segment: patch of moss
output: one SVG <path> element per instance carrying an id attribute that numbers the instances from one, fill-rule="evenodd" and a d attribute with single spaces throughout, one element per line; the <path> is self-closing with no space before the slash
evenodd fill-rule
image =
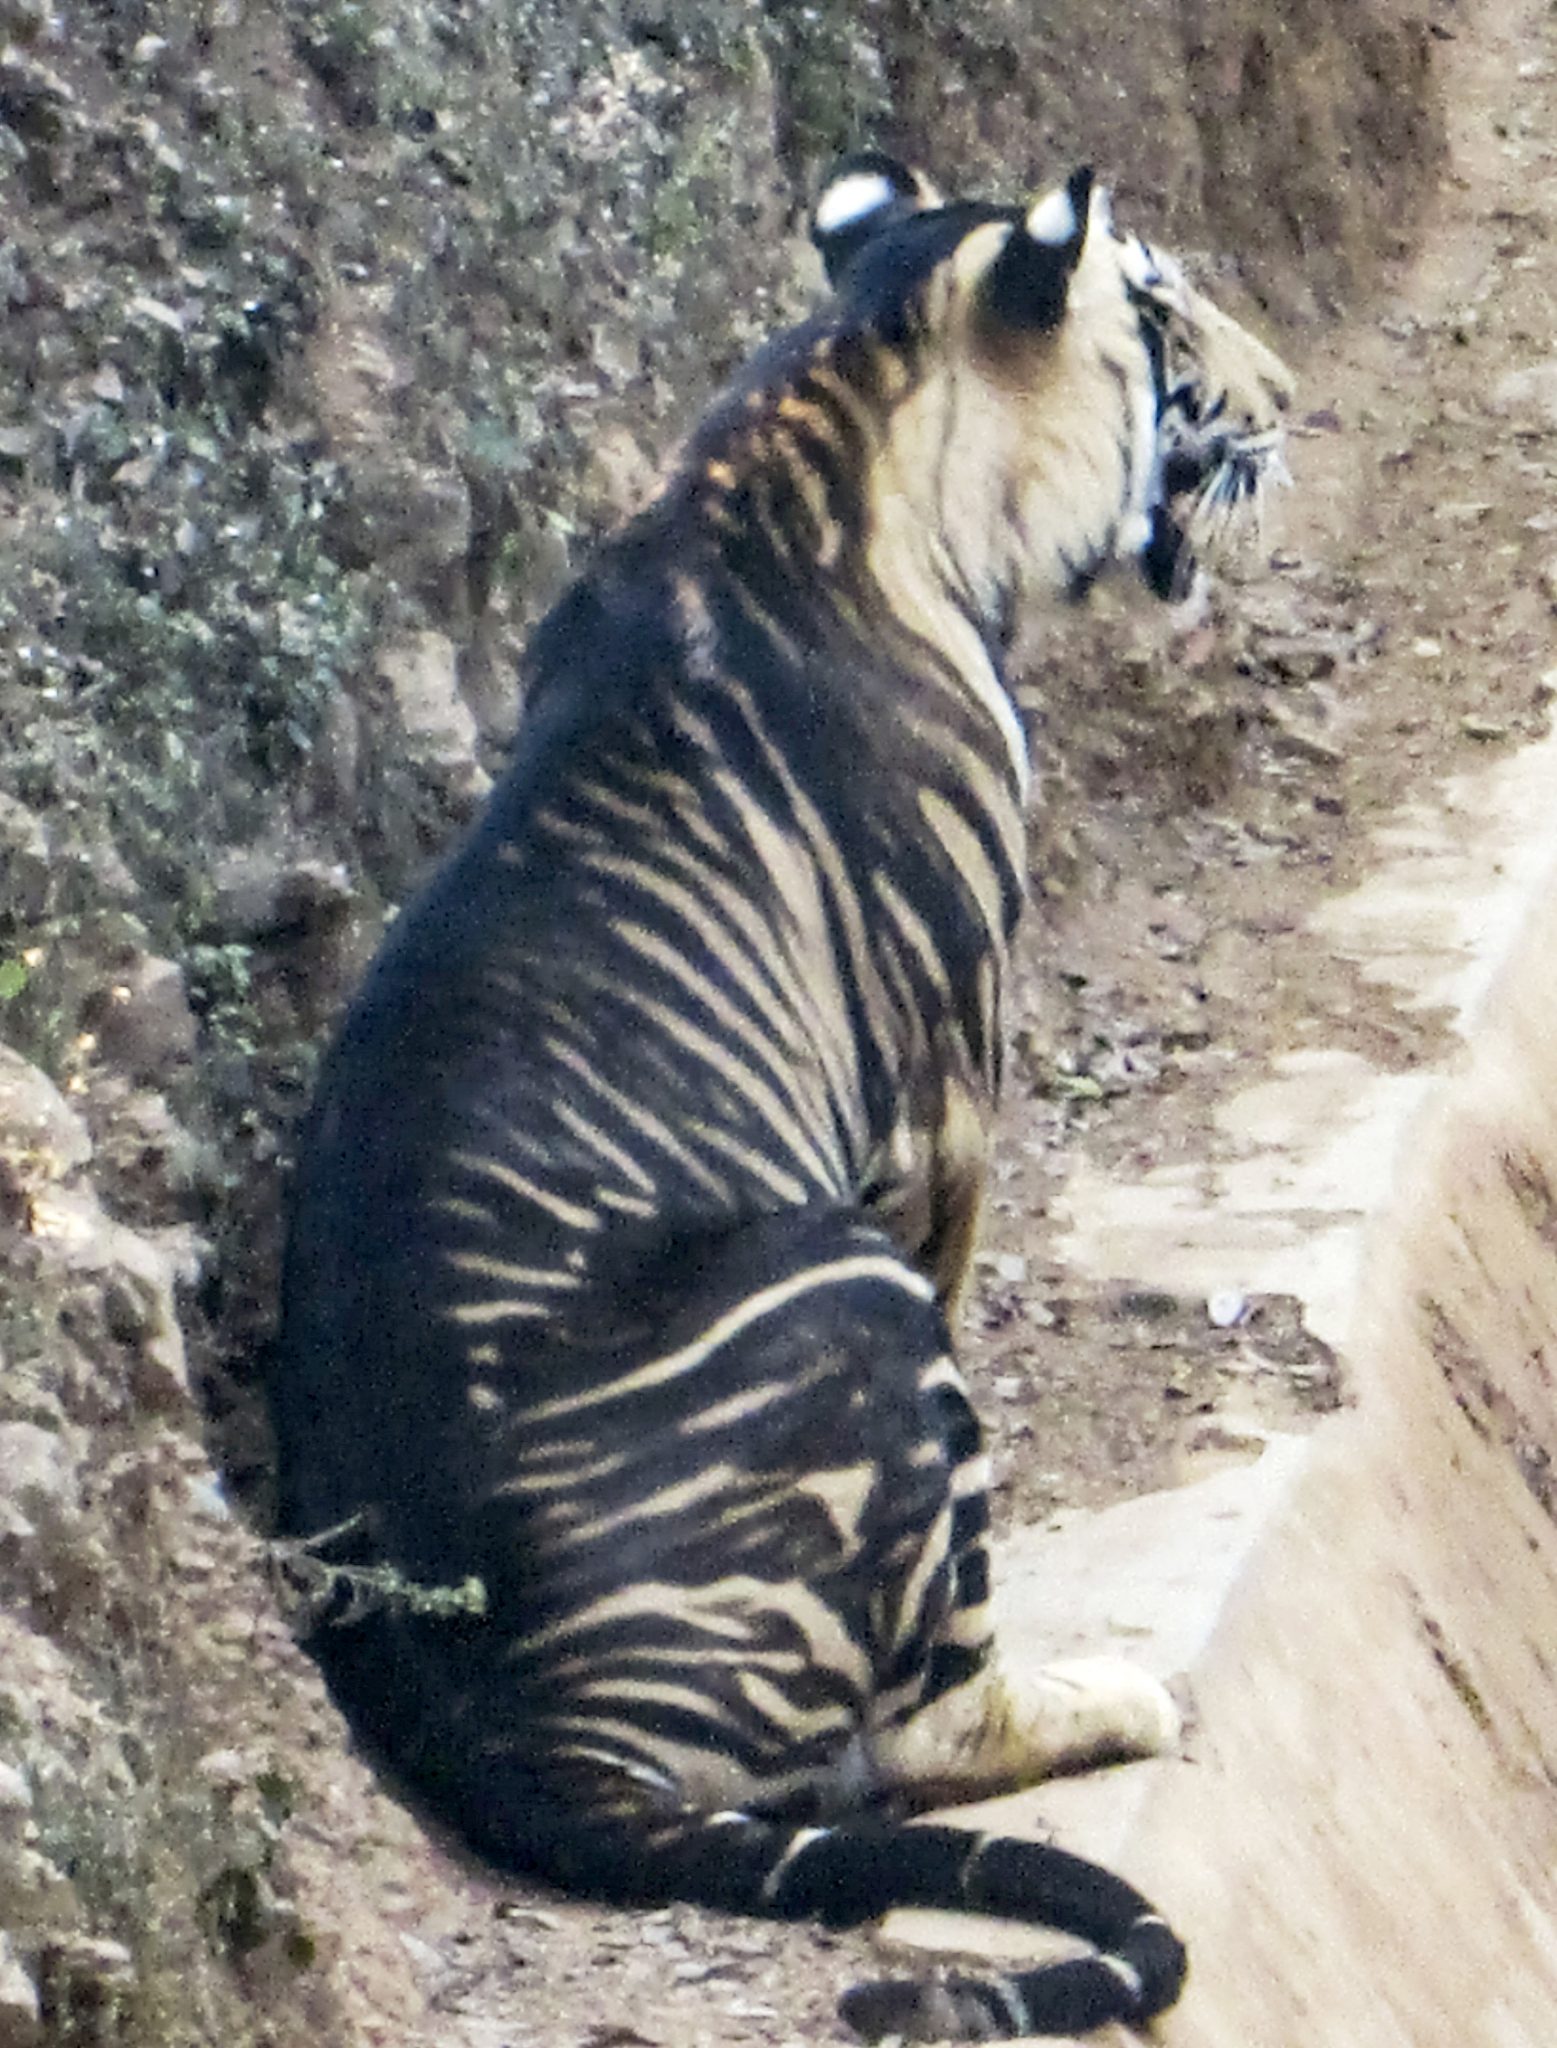
<path id="1" fill-rule="evenodd" d="M 777 143 L 782 160 L 801 191 L 814 178 L 817 167 L 875 137 L 891 114 L 893 99 L 882 41 L 865 24 L 857 7 L 828 0 L 798 8 L 782 0 L 764 0 L 764 34 L 773 69 L 778 102 Z"/>

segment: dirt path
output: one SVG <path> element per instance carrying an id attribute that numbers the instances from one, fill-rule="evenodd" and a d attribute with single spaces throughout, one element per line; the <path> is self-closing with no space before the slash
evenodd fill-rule
<path id="1" fill-rule="evenodd" d="M 1004 1424 L 1002 1474 L 1011 1517 L 1030 1522 L 1058 1503 L 1093 1503 L 1193 1475 L 1229 1449 L 1217 1416 L 1234 1388 L 1239 1411 L 1291 1422 L 1342 1399 L 1342 1374 L 1290 1301 L 1253 1304 L 1233 1328 L 1217 1329 L 1202 1298 L 1175 1302 L 1126 1271 L 1089 1290 L 1051 1254 L 1044 1219 L 1061 1184 L 1086 1170 L 1118 1179 L 1226 1161 L 1231 1146 L 1215 1111 L 1275 1058 L 1324 1045 L 1403 1074 L 1445 1051 L 1444 1024 L 1313 939 L 1309 916 L 1376 866 L 1409 808 L 1545 731 L 1557 672 L 1557 373 L 1551 352 L 1557 213 L 1555 23 L 1540 7 L 1488 4 L 1458 26 L 1446 53 L 1454 164 L 1425 253 L 1370 320 L 1339 332 L 1303 361 L 1291 496 L 1278 507 L 1277 570 L 1228 595 L 1219 641 L 1197 634 L 1174 662 L 1111 663 L 1104 689 L 1047 724 L 1052 748 L 1068 760 L 1074 883 L 1026 933 L 1014 1072 L 980 1302 L 992 1414 Z"/>
<path id="2" fill-rule="evenodd" d="M 1402 808 L 1545 729 L 1557 674 L 1557 368 L 1551 319 L 1557 232 L 1557 14 L 1532 0 L 1444 8 L 1444 71 L 1454 126 L 1453 167 L 1425 253 L 1378 313 L 1299 358 L 1303 397 L 1274 563 L 1228 599 L 1225 622 L 1166 652 L 1128 621 L 1040 661 L 1030 690 L 1050 791 L 1037 831 L 1040 901 L 1022 952 L 1008 1116 L 968 1341 L 996 1436 L 1001 1512 L 1013 1522 L 1171 1482 L 1240 1454 L 1240 1421 L 1252 1413 L 1296 1425 L 1346 1399 L 1344 1370 L 1287 1297 L 1225 1306 L 1142 1287 L 1138 1273 L 1082 1284 L 1054 1256 L 1051 1212 L 1059 1182 L 1081 1162 L 1115 1176 L 1207 1167 L 1228 1151 L 1214 1109 L 1274 1058 L 1322 1042 L 1405 1074 L 1445 1051 L 1445 1022 L 1316 944 L 1305 920 L 1369 869 Z M 405 2038 L 396 2002 L 407 1970 L 438 2013 L 441 2048 L 725 2048 L 834 2039 L 836 1994 L 871 1964 L 871 1940 L 754 1926 L 687 1909 L 632 1917 L 500 1887 L 445 1860 L 344 1760 L 330 1833 L 295 1822 L 292 1851 L 309 1921 L 328 1926 L 331 1858 L 345 1852 L 382 1871 L 378 1926 L 338 1929 L 390 2040 Z"/>

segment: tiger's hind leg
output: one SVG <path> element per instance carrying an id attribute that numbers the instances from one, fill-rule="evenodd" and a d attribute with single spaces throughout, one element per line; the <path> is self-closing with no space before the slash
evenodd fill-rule
<path id="1" fill-rule="evenodd" d="M 885 1783 L 917 1807 L 1007 1792 L 1057 1774 L 1170 1750 L 1179 1738 L 1181 1717 L 1160 1682 L 1125 1660 L 1104 1656 L 1032 1664 L 1006 1655 L 992 1633 L 988 1544 L 988 1462 L 978 1421 L 956 1369 L 945 1360 L 935 1392 L 946 1448 L 953 1463 L 951 1596 L 929 1656 L 925 1683 L 918 1708 L 879 1733 L 874 1752 Z"/>

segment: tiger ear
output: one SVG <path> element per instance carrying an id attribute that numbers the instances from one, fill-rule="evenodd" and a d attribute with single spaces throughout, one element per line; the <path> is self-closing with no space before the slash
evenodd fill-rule
<path id="1" fill-rule="evenodd" d="M 819 193 L 811 220 L 811 238 L 822 257 L 830 285 L 836 285 L 861 249 L 883 229 L 916 212 L 934 209 L 944 203 L 938 190 L 925 174 L 878 151 L 861 151 L 845 156 L 832 168 Z"/>
<path id="2" fill-rule="evenodd" d="M 986 276 L 983 288 L 984 303 L 1001 326 L 1040 331 L 1056 327 L 1064 314 L 1070 280 L 1080 259 L 1088 232 L 1094 176 L 1090 166 L 1076 169 L 1063 186 L 1053 187 L 1034 201 L 1021 225 L 1014 229 Z"/>

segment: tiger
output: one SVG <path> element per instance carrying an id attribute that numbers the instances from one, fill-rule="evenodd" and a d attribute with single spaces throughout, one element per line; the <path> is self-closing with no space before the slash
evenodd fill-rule
<path id="1" fill-rule="evenodd" d="M 1282 470 L 1282 419 L 1293 385 L 1279 358 L 1196 289 L 1174 258 L 1119 230 L 1090 167 L 1016 205 L 945 197 L 923 171 L 866 151 L 834 168 L 810 220 L 829 292 L 812 318 L 768 342 L 695 428 L 658 496 L 604 543 L 530 639 L 515 754 L 471 833 L 395 921 L 327 1056 L 298 1145 L 269 1395 L 277 1444 L 278 1533 L 335 1575 L 302 1632 L 354 1734 L 404 1796 L 495 1868 L 619 1906 L 679 1902 L 843 1927 L 910 1904 L 1005 1916 L 1079 1935 L 1086 1952 L 1030 1969 L 857 1984 L 841 2012 L 865 2038 L 992 2038 L 1144 2021 L 1176 2000 L 1188 1967 L 1181 1939 L 1133 1885 L 1060 1847 L 912 1817 L 928 1807 L 1175 1745 L 1178 1718 L 1163 1686 L 1121 1660 L 1087 1658 L 1019 1674 L 990 1623 L 989 1458 L 951 1335 L 968 1285 L 1002 1067 L 1002 984 L 1024 893 L 1028 748 L 1005 669 L 1015 636 L 1122 564 L 1171 600 Z"/>

